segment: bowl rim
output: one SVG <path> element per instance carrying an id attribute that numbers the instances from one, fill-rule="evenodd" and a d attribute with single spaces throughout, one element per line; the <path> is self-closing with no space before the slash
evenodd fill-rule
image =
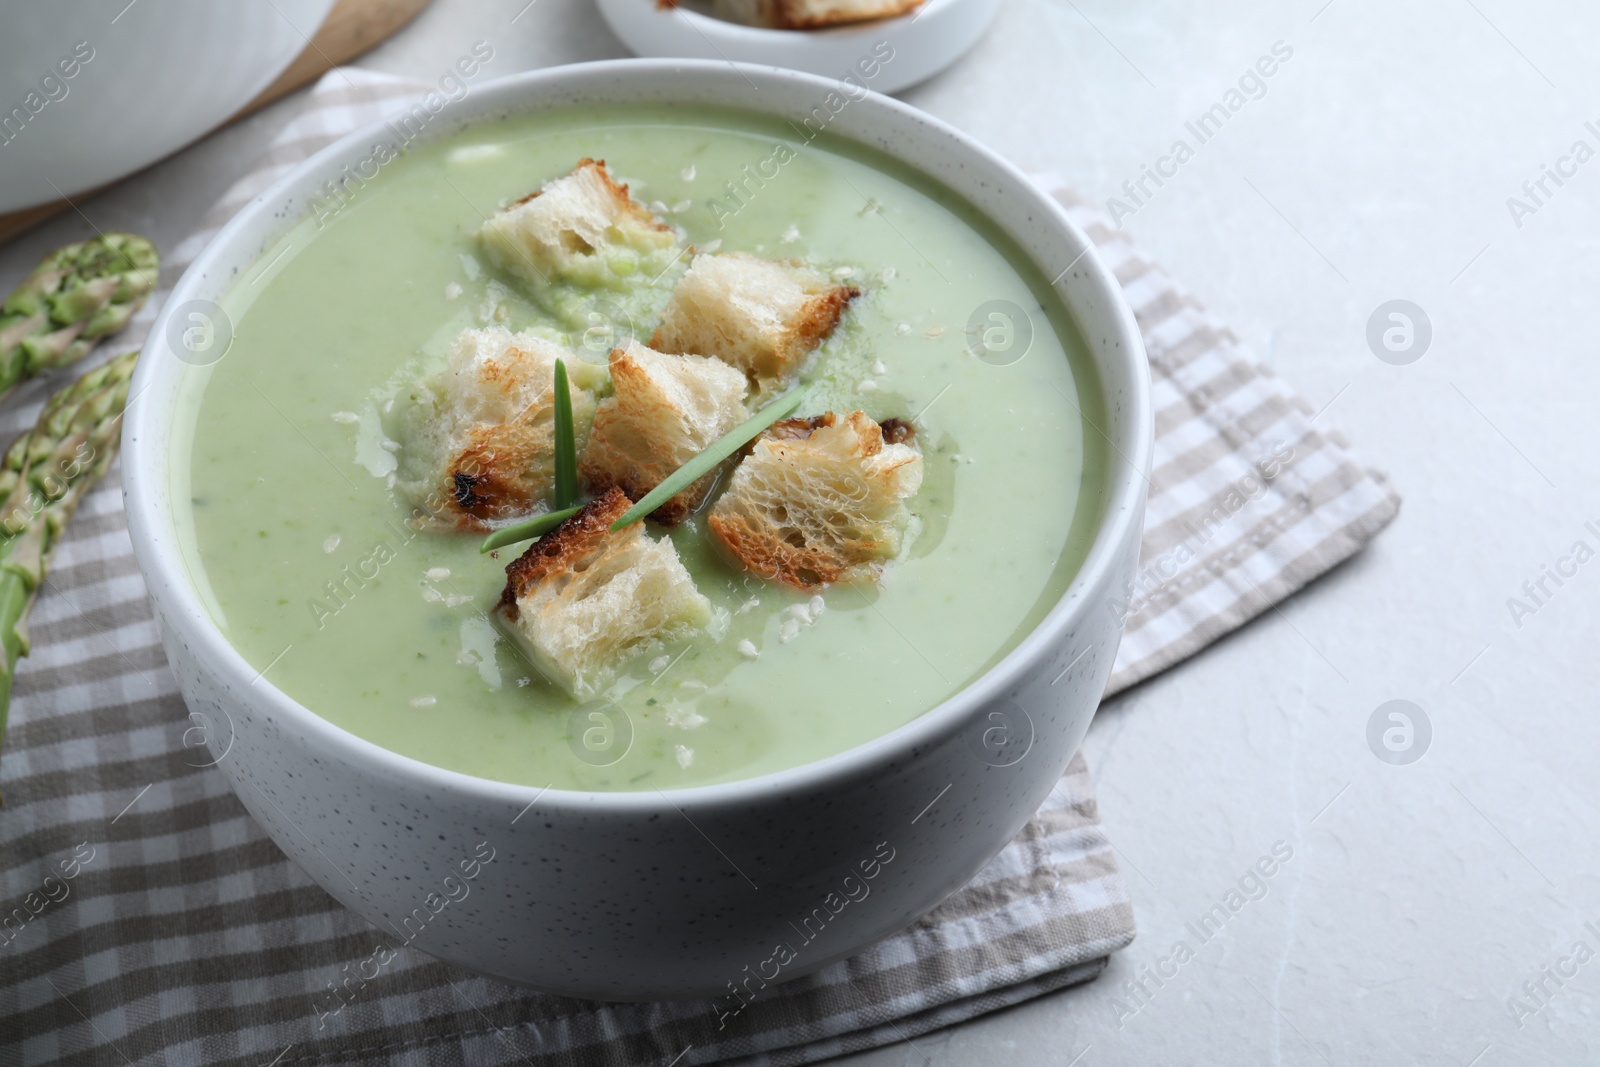
<path id="1" fill-rule="evenodd" d="M 223 635 L 185 571 L 161 501 L 171 448 L 161 424 L 173 416 L 170 408 L 130 402 L 124 422 L 124 500 L 136 558 L 161 621 L 229 690 L 251 690 L 258 707 L 265 701 L 277 726 L 355 765 L 412 778 L 423 792 L 435 790 L 488 802 L 563 807 L 593 814 L 702 810 L 748 804 L 754 799 L 811 792 L 831 781 L 848 781 L 938 742 L 964 727 L 972 711 L 1000 697 L 1100 601 L 1091 595 L 1108 580 L 1126 541 L 1138 538 L 1153 448 L 1153 416 L 1144 346 L 1131 309 L 1110 269 L 1064 208 L 1012 164 L 947 122 L 870 89 L 854 103 L 887 112 L 891 122 L 926 126 L 1004 176 L 1032 210 L 1045 214 L 1083 249 L 1076 260 L 1049 285 L 1076 324 L 1060 285 L 1069 271 L 1087 275 L 1111 322 L 1127 385 L 1121 435 L 1107 435 L 1107 490 L 1092 544 L 1067 589 L 1028 634 L 997 663 L 955 693 L 895 729 L 818 760 L 746 778 L 710 784 L 639 791 L 568 790 L 506 782 L 437 766 L 383 747 L 329 721 L 273 685 Z M 837 92 L 840 81 L 777 67 L 706 60 L 626 59 L 567 65 L 510 75 L 474 86 L 473 96 L 514 108 L 541 93 L 578 81 L 664 76 L 759 79 Z M 262 213 L 276 214 L 298 184 L 384 131 L 385 118 L 349 132 L 280 176 L 236 213 L 189 263 L 152 323 L 149 336 L 162 344 L 174 309 L 207 291 L 221 294 L 231 286 L 235 274 L 222 269 L 214 282 L 206 274 L 227 264 L 223 251 L 241 239 Z M 160 375 L 182 374 L 180 360 L 140 360 L 130 392 L 136 401 Z M 457 135 L 496 112 L 489 110 L 423 132 L 421 143 Z M 1116 358 L 1095 356 L 1096 372 L 1108 412 L 1113 400 L 1102 364 Z M 870 145 L 942 184 L 941 178 L 880 145 Z M 979 214 L 1005 229 L 989 210 L 963 196 Z M 733 103 L 733 107 L 762 114 L 760 105 Z M 867 145 L 844 130 L 837 135 Z"/>

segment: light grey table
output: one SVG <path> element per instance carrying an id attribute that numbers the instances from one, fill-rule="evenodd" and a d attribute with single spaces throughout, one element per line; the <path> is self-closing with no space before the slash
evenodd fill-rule
<path id="1" fill-rule="evenodd" d="M 1600 9 L 1546 0 L 1227 0 L 1012 0 L 994 29 L 962 63 L 903 98 L 950 121 L 1023 166 L 1058 171 L 1092 200 L 1127 199 L 1126 226 L 1153 254 L 1392 478 L 1406 500 L 1400 519 L 1364 555 L 1202 656 L 1104 706 L 1087 742 L 1106 824 L 1126 870 L 1141 935 L 1096 983 L 856 1059 L 862 1065 L 1005 1063 L 1010 1067 L 1116 1064 L 1581 1064 L 1600 1056 L 1600 933 L 1598 725 L 1591 687 L 1600 681 L 1600 559 L 1577 564 L 1574 542 L 1600 552 L 1600 416 L 1600 347 L 1582 317 L 1600 287 L 1600 160 L 1561 163 L 1600 114 L 1592 44 L 1600 35 Z M 494 41 L 496 73 L 623 54 L 586 0 L 524 0 L 441 0 L 363 65 L 433 78 L 475 38 Z M 169 250 L 300 105 L 293 97 L 81 206 L 98 227 L 143 231 Z M 1207 111 L 1278 41 L 1294 50 L 1259 93 L 1140 205 L 1122 193 Z M 1409 366 L 1380 362 L 1367 345 L 1368 317 L 1393 298 L 1419 304 L 1433 326 L 1429 351 Z M 1367 743 L 1368 718 L 1389 699 L 1415 701 L 1433 727 L 1425 757 L 1404 767 L 1380 762 Z M 1204 944 L 1189 929 L 1280 841 L 1293 857 Z M 88 230 L 70 215 L 0 250 L 0 284 L 9 287 L 48 249 Z M 1522 189 L 1549 165 L 1572 173 L 1533 200 Z M 1556 567 L 1571 574 L 1532 601 L 1523 587 Z M 1180 939 L 1196 951 L 1180 965 L 1171 951 Z"/>

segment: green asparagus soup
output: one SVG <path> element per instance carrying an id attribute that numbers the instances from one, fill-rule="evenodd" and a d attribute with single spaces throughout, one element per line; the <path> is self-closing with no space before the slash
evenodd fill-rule
<path id="1" fill-rule="evenodd" d="M 948 189 L 867 149 L 740 112 L 643 108 L 590 109 L 509 121 L 405 153 L 328 199 L 238 278 L 223 303 L 234 337 L 222 359 L 191 368 L 177 422 L 174 498 L 186 503 L 177 519 L 194 583 L 230 641 L 266 680 L 334 724 L 388 749 L 451 770 L 535 787 L 642 791 L 729 781 L 793 767 L 851 748 L 910 721 L 966 686 L 1012 649 L 1063 595 L 1090 545 L 1106 492 L 1100 390 L 1083 342 L 1022 254 Z M 666 532 L 719 620 L 715 632 L 627 663 L 602 697 L 582 705 L 540 675 L 489 618 L 518 547 L 480 556 L 481 535 L 417 530 L 407 520 L 413 505 L 395 488 L 394 398 L 440 365 L 461 330 L 498 324 L 559 339 L 603 379 L 606 354 L 630 326 L 647 341 L 665 292 L 556 318 L 488 264 L 475 237 L 486 217 L 587 157 L 596 158 L 697 248 L 803 261 L 861 288 L 840 325 L 802 367 L 806 414 L 855 411 L 912 421 L 925 468 L 905 546 L 877 581 L 802 593 L 742 571 L 709 544 L 703 511 Z"/>

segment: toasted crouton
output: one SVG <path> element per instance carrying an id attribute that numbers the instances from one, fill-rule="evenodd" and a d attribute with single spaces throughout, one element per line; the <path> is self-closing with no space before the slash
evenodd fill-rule
<path id="1" fill-rule="evenodd" d="M 717 359 L 698 355 L 668 355 L 633 342 L 612 352 L 609 366 L 615 394 L 599 404 L 588 443 L 580 458 L 580 473 L 593 492 L 616 486 L 637 501 L 657 486 L 662 480 L 747 417 L 745 406 L 746 379 L 740 371 Z M 700 504 L 714 479 L 709 474 L 655 510 L 651 517 L 661 523 L 674 524 Z"/>
<path id="2" fill-rule="evenodd" d="M 711 354 L 743 370 L 758 385 L 769 386 L 789 376 L 809 352 L 833 331 L 850 300 L 859 295 L 859 289 L 836 283 L 826 275 L 800 263 L 774 261 L 736 252 L 697 256 L 675 288 L 650 345 L 663 352 Z"/>
<path id="3" fill-rule="evenodd" d="M 584 287 L 625 288 L 640 272 L 657 273 L 674 257 L 678 236 L 672 228 L 630 197 L 627 186 L 614 181 L 601 161 L 582 159 L 574 170 L 494 215 L 479 230 L 479 239 L 492 264 L 524 282 L 535 297 L 544 296 L 554 283 L 565 282 Z"/>
<path id="4" fill-rule="evenodd" d="M 582 701 L 600 694 L 622 664 L 635 656 L 652 653 L 705 627 L 712 619 L 711 603 L 697 589 L 670 539 L 652 539 L 639 522 L 615 532 L 609 528 L 632 504 L 621 490 L 612 488 L 536 543 L 506 568 L 508 579 L 497 610 L 506 626 L 521 643 L 540 672 Z"/>
<path id="5" fill-rule="evenodd" d="M 876 578 L 879 563 L 898 553 L 909 514 L 904 503 L 917 492 L 922 480 L 922 457 L 911 443 L 910 425 L 895 419 L 890 425 L 897 442 L 885 443 L 884 427 L 859 410 L 844 416 L 831 412 L 813 419 L 784 419 L 761 436 L 732 476 L 729 487 L 713 507 L 707 520 L 714 537 L 746 568 L 804 590 L 831 583 Z"/>
<path id="6" fill-rule="evenodd" d="M 594 396 L 580 384 L 587 366 L 559 346 L 527 333 L 515 334 L 499 326 L 464 330 L 453 343 L 446 368 L 413 392 L 415 403 L 399 459 L 403 487 L 415 498 L 433 527 L 488 530 L 494 522 L 532 513 L 554 486 L 554 364 L 563 357 L 571 370 L 570 395 L 580 444 L 594 413 Z"/>
<path id="7" fill-rule="evenodd" d="M 720 17 L 752 25 L 781 29 L 813 29 L 896 16 L 914 10 L 924 0 L 715 0 L 714 9 Z"/>

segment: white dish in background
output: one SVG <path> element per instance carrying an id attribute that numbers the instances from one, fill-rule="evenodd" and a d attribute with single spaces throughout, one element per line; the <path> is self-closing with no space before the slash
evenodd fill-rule
<path id="1" fill-rule="evenodd" d="M 743 25 L 710 15 L 710 3 L 689 0 L 675 7 L 661 7 L 656 0 L 597 0 L 599 10 L 615 34 L 639 57 L 721 60 L 775 66 L 837 79 L 849 74 L 876 92 L 891 93 L 916 85 L 949 66 L 973 47 L 990 26 L 999 10 L 1001 0 L 928 0 L 916 10 L 903 16 L 819 30 L 781 30 Z M 869 78 L 857 64 L 879 60 L 877 72 Z M 881 44 L 888 44 L 892 58 L 884 62 Z"/>
<path id="2" fill-rule="evenodd" d="M 101 0 L 50 0 L 49 4 L 0 0 L 0 116 L 11 119 L 0 141 L 0 212 L 13 211 L 83 193 L 143 168 L 214 129 L 260 93 L 300 54 L 331 8 L 334 0 L 162 0 L 157 4 L 106 3 Z"/>

